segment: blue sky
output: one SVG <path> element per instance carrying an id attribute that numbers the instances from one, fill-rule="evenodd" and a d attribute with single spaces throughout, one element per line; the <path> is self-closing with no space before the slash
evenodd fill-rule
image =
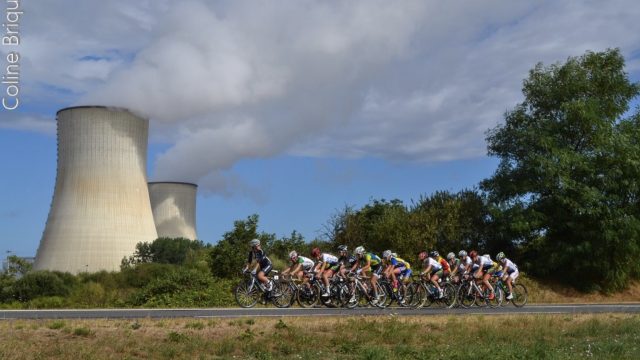
<path id="1" fill-rule="evenodd" d="M 332 213 L 346 205 L 362 206 L 372 199 L 400 199 L 406 202 L 437 190 L 459 191 L 491 175 L 498 161 L 485 156 L 484 132 L 502 122 L 504 112 L 521 100 L 520 87 L 530 68 L 540 61 L 548 64 L 593 51 L 619 46 L 626 59 L 628 72 L 634 81 L 640 80 L 640 6 L 636 1 L 572 2 L 542 1 L 531 4 L 509 1 L 459 3 L 436 1 L 285 1 L 271 2 L 235 1 L 88 1 L 78 2 L 44 0 L 35 4 L 25 3 L 20 24 L 21 44 L 15 48 L 0 46 L 3 60 L 9 51 L 21 52 L 20 108 L 11 112 L 0 108 L 0 251 L 11 250 L 22 256 L 34 255 L 44 228 L 53 193 L 56 171 L 55 111 L 63 107 L 86 104 L 124 106 L 151 119 L 148 170 L 150 181 L 190 181 L 199 184 L 197 211 L 198 233 L 203 241 L 214 242 L 238 220 L 256 212 L 261 218 L 261 229 L 282 236 L 296 230 L 312 240 Z"/>

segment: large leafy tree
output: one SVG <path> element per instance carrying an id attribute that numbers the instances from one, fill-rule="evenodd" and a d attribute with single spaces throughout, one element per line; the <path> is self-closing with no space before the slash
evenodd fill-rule
<path id="1" fill-rule="evenodd" d="M 256 238 L 261 240 L 262 244 L 269 244 L 273 243 L 275 239 L 275 235 L 262 232 L 258 234 L 258 226 L 259 216 L 256 214 L 250 216 L 245 220 L 239 220 L 234 222 L 234 229 L 224 234 L 223 237 L 212 249 L 209 260 L 209 264 L 212 274 L 217 277 L 228 278 L 238 274 L 246 262 L 248 254 L 250 250 L 249 243 L 252 239 Z"/>
<path id="2" fill-rule="evenodd" d="M 640 178 L 639 113 L 628 115 L 629 104 L 639 93 L 640 87 L 630 81 L 624 70 L 624 60 L 618 49 L 601 52 L 588 52 L 582 56 L 569 58 L 565 63 L 546 66 L 539 64 L 531 71 L 523 86 L 524 101 L 505 114 L 505 123 L 488 132 L 488 153 L 501 159 L 494 175 L 480 184 L 499 211 L 498 216 L 503 222 L 502 230 L 510 235 L 511 244 L 523 250 L 530 270 L 540 275 L 555 275 L 581 289 L 610 291 L 624 288 L 630 279 L 638 274 L 640 234 L 639 190 Z M 513 219 L 509 226 L 505 226 L 504 219 Z"/>

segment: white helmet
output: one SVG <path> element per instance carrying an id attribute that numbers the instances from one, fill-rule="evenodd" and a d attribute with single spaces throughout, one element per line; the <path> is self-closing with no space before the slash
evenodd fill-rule
<path id="1" fill-rule="evenodd" d="M 290 259 L 294 259 L 298 257 L 298 255 L 296 251 L 294 250 L 289 253 L 289 257 Z"/>
<path id="2" fill-rule="evenodd" d="M 392 256 L 397 258 L 398 256 L 398 254 L 394 252 L 391 253 Z"/>
<path id="3" fill-rule="evenodd" d="M 384 259 L 391 257 L 392 255 L 392 254 L 391 250 L 385 250 L 382 255 Z"/>
<path id="4" fill-rule="evenodd" d="M 250 241 L 251 248 L 252 247 L 254 247 L 260 245 L 260 240 L 258 239 L 254 239 Z"/>
<path id="5" fill-rule="evenodd" d="M 360 255 L 364 254 L 365 250 L 363 246 L 359 246 L 357 247 L 356 247 L 354 252 L 355 252 L 356 255 Z"/>
<path id="6" fill-rule="evenodd" d="M 451 253 L 448 253 L 447 258 L 449 260 L 453 260 L 455 258 L 455 254 L 453 252 L 449 252 Z"/>

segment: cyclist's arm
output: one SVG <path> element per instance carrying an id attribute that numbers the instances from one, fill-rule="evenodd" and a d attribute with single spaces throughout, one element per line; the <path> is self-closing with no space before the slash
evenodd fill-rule
<path id="1" fill-rule="evenodd" d="M 371 267 L 371 263 L 370 259 L 368 259 L 366 265 L 362 267 L 361 268 L 361 272 L 364 272 L 370 269 Z"/>
<path id="2" fill-rule="evenodd" d="M 425 275 L 430 273 L 432 268 L 432 266 L 430 263 L 424 270 L 421 275 Z"/>

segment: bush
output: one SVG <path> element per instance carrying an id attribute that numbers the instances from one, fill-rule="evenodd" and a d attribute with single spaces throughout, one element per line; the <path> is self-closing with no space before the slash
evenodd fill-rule
<path id="1" fill-rule="evenodd" d="M 13 294 L 14 298 L 20 301 L 29 301 L 42 296 L 58 296 L 63 297 L 69 295 L 74 286 L 77 282 L 76 278 L 72 275 L 67 273 L 44 271 L 37 271 L 28 273 L 21 278 L 17 280 L 13 286 Z"/>

